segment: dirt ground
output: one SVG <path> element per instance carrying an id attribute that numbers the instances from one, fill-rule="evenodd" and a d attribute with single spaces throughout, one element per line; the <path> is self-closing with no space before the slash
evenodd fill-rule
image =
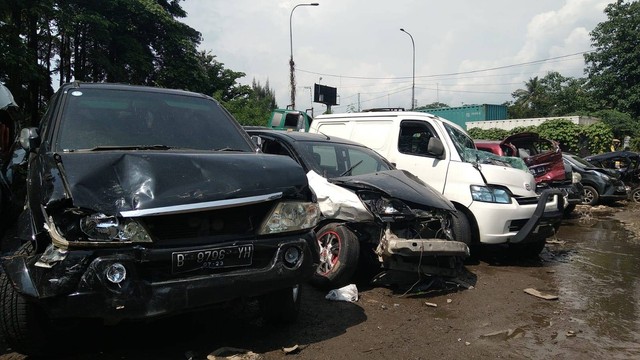
<path id="1" fill-rule="evenodd" d="M 226 350 L 226 354 L 245 351 L 238 359 L 484 359 L 492 358 L 517 359 L 611 359 L 610 350 L 581 335 L 588 325 L 578 321 L 580 314 L 562 307 L 559 301 L 543 299 L 526 293 L 523 289 L 532 288 L 544 294 L 557 294 L 557 284 L 553 281 L 555 258 L 563 254 L 550 243 L 539 259 L 528 261 L 511 261 L 499 251 L 487 251 L 477 262 L 466 265 L 466 273 L 457 284 L 434 277 L 415 284 L 415 278 L 405 280 L 406 286 L 396 287 L 358 283 L 359 299 L 355 303 L 325 300 L 326 293 L 305 285 L 301 314 L 297 323 L 287 328 L 272 328 L 263 324 L 252 304 L 234 309 L 219 310 L 145 324 L 130 324 L 85 334 L 59 334 L 61 346 L 77 349 L 71 359 L 194 359 L 213 359 L 212 352 Z M 577 207 L 575 218 L 606 216 L 623 222 L 627 228 L 640 235 L 640 207 L 635 204 L 624 204 L 619 206 Z M 0 359 L 24 359 L 4 346 L 0 350 Z M 562 226 L 557 237 L 562 238 Z"/>

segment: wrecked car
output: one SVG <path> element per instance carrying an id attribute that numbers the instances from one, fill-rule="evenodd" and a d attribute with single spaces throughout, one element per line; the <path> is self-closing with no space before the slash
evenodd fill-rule
<path id="1" fill-rule="evenodd" d="M 529 170 L 534 176 L 536 183 L 536 191 L 541 192 L 549 188 L 561 190 L 564 197 L 564 214 L 570 214 L 577 205 L 582 203 L 583 190 L 579 175 L 573 173 L 571 167 L 563 163 L 562 152 L 557 141 L 542 138 L 535 132 L 523 132 L 509 136 L 502 141 L 490 140 L 474 140 L 477 149 L 489 152 L 498 155 L 508 157 L 515 157 L 523 159 Z"/>
<path id="2" fill-rule="evenodd" d="M 300 163 L 307 173 L 310 185 L 317 197 L 322 216 L 316 232 L 320 250 L 320 265 L 311 281 L 314 285 L 324 288 L 336 288 L 348 283 L 356 271 L 372 264 L 382 270 L 406 271 L 431 275 L 456 276 L 465 258 L 469 256 L 469 248 L 465 243 L 454 240 L 451 228 L 451 218 L 457 213 L 452 203 L 438 192 L 407 171 L 399 170 L 376 152 L 360 144 L 344 139 L 317 134 L 273 130 L 257 127 L 246 127 L 248 133 L 258 142 L 265 153 L 286 155 Z"/>
<path id="3" fill-rule="evenodd" d="M 22 129 L 18 141 L 28 153 L 25 183 L 27 200 L 15 226 L 15 237 L 3 239 L 14 244 L 14 252 L 2 258 L 0 282 L 0 331 L 11 347 L 24 354 L 39 354 L 62 348 L 58 342 L 62 327 L 70 319 L 96 319 L 110 325 L 126 320 L 143 320 L 232 303 L 242 299 L 257 300 L 267 322 L 290 322 L 296 319 L 300 305 L 301 285 L 313 275 L 320 260 L 314 230 L 320 213 L 304 171 L 291 158 L 262 154 L 234 118 L 213 98 L 186 91 L 106 83 L 72 83 L 61 86 L 52 98 L 39 127 Z"/>
<path id="4" fill-rule="evenodd" d="M 0 238 L 2 237 L 6 229 L 15 219 L 15 215 L 18 210 L 10 207 L 17 205 L 12 201 L 13 195 L 11 188 L 12 172 L 12 146 L 16 136 L 18 124 L 18 104 L 16 103 L 12 94 L 4 85 L 0 84 L 0 167 L 3 171 L 0 171 Z"/>
<path id="5" fill-rule="evenodd" d="M 628 199 L 629 191 L 623 182 L 617 178 L 617 173 L 612 169 L 607 169 L 593 165 L 581 157 L 574 154 L 567 153 L 563 153 L 563 158 L 566 164 L 572 167 L 573 171 L 580 174 L 584 190 L 584 198 L 582 203 L 593 206 L 601 204 L 607 204 Z"/>
<path id="6" fill-rule="evenodd" d="M 589 155 L 583 159 L 595 166 L 614 170 L 617 178 L 624 182 L 629 192 L 629 199 L 635 202 L 640 202 L 640 153 L 631 151 L 615 151 L 594 155 Z"/>

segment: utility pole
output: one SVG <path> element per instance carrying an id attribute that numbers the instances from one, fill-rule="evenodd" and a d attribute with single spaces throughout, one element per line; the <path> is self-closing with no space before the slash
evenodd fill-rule
<path id="1" fill-rule="evenodd" d="M 293 57 L 293 52 L 292 29 L 292 19 L 293 13 L 296 8 L 300 6 L 318 6 L 320 3 L 302 3 L 304 4 L 299 4 L 293 7 L 290 14 L 290 58 L 289 62 L 290 72 L 290 77 L 291 99 L 291 105 L 292 109 L 295 109 L 295 96 L 296 92 L 295 73 L 295 63 Z"/>
<path id="2" fill-rule="evenodd" d="M 415 106 L 415 45 L 414 40 L 411 34 L 402 28 L 401 27 L 401 31 L 406 33 L 411 38 L 413 51 L 413 66 L 412 85 L 412 89 L 411 106 L 411 110 L 414 110 Z"/>

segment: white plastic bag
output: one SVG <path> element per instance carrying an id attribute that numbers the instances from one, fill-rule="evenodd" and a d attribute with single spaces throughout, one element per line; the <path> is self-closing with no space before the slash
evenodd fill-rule
<path id="1" fill-rule="evenodd" d="M 342 301 L 354 302 L 358 301 L 358 292 L 357 288 L 355 284 L 350 284 L 341 288 L 332 290 L 327 294 L 325 298 L 329 300 Z"/>

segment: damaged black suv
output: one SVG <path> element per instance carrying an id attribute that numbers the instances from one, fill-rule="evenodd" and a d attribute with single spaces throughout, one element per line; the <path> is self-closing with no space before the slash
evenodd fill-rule
<path id="1" fill-rule="evenodd" d="M 290 158 L 260 153 L 247 134 L 218 102 L 207 96 L 186 91 L 116 84 L 72 83 L 63 85 L 53 97 L 39 127 L 22 129 L 18 139 L 25 156 L 24 180 L 14 180 L 12 187 L 26 186 L 24 210 L 3 242 L 4 253 L 0 278 L 0 331 L 12 348 L 27 355 L 49 351 L 62 324 L 72 319 L 97 319 L 110 324 L 125 320 L 140 320 L 201 309 L 242 299 L 258 299 L 265 321 L 286 322 L 295 320 L 300 306 L 300 285 L 313 275 L 320 259 L 313 229 L 321 214 L 302 168 Z"/>

